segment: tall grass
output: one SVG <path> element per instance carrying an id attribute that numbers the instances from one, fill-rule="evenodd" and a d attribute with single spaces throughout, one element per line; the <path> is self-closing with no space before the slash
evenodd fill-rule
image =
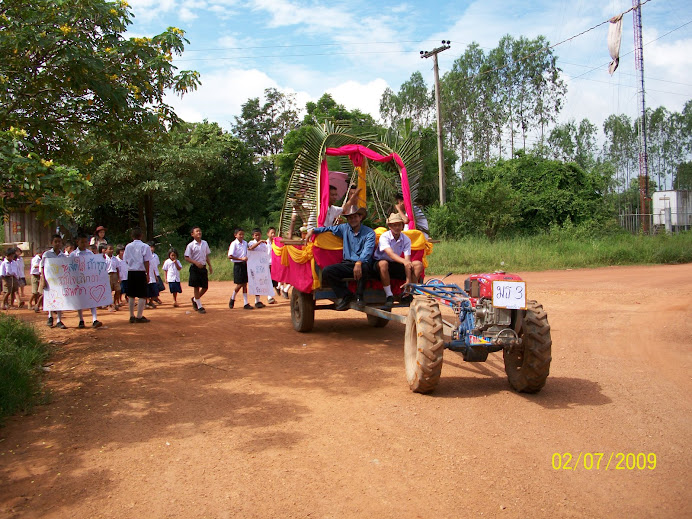
<path id="1" fill-rule="evenodd" d="M 499 269 L 521 271 L 645 264 L 671 264 L 692 262 L 692 232 L 669 235 L 644 236 L 618 233 L 605 237 L 587 237 L 573 230 L 555 229 L 543 235 L 491 241 L 486 238 L 467 238 L 433 244 L 433 253 L 429 258 L 428 274 L 486 272 Z M 214 248 L 212 252 L 213 273 L 209 280 L 221 281 L 233 279 L 233 267 L 227 256 L 227 248 Z M 187 282 L 189 265 L 181 258 L 184 267 L 180 279 Z"/>
<path id="2" fill-rule="evenodd" d="M 428 272 L 438 274 L 450 272 L 458 273 L 484 272 L 498 270 L 528 271 L 554 269 L 598 267 L 616 265 L 655 264 L 668 264 L 692 262 L 692 233 L 687 232 L 674 235 L 640 236 L 621 234 L 599 238 L 587 238 L 561 233 L 552 233 L 538 236 L 492 241 L 482 238 L 469 238 L 436 244 L 430 257 Z"/>
<path id="3" fill-rule="evenodd" d="M 14 317 L 4 314 L 0 314 L 0 423 L 5 418 L 19 411 L 25 411 L 41 399 L 41 374 L 40 367 L 49 355 L 48 347 L 40 338 L 34 327 Z"/>

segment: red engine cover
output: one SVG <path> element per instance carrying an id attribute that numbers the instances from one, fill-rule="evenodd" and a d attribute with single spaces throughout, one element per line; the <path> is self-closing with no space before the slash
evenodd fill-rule
<path id="1" fill-rule="evenodd" d="M 493 273 L 477 274 L 473 274 L 468 277 L 470 281 L 478 280 L 480 292 L 479 294 L 480 298 L 492 298 L 492 282 L 498 280 L 502 281 L 507 280 L 522 281 L 521 277 L 517 275 L 508 273 L 501 271 L 497 271 Z"/>

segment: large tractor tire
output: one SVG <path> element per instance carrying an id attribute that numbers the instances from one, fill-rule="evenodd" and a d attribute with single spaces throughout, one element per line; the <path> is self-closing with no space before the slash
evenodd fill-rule
<path id="1" fill-rule="evenodd" d="M 376 328 L 382 328 L 386 326 L 390 321 L 386 319 L 376 316 L 368 314 L 366 314 L 367 316 L 367 320 L 370 325 Z"/>
<path id="2" fill-rule="evenodd" d="M 420 393 L 427 393 L 433 391 L 439 381 L 442 369 L 444 345 L 442 316 L 437 302 L 429 299 L 415 298 L 411 304 L 406 321 L 405 340 L 405 366 L 407 380 L 412 391 Z"/>
<path id="3" fill-rule="evenodd" d="M 315 308 L 315 301 L 312 294 L 299 291 L 294 287 L 291 291 L 291 296 L 290 300 L 291 308 L 291 318 L 294 329 L 299 332 L 308 332 L 312 330 L 314 324 Z"/>
<path id="4" fill-rule="evenodd" d="M 535 393 L 541 390 L 545 384 L 549 373 L 551 358 L 551 347 L 552 343 L 550 329 L 546 313 L 541 305 L 534 301 L 528 301 L 526 310 L 517 312 L 515 330 L 522 341 L 522 345 L 510 352 L 504 351 L 504 358 L 505 368 L 511 387 L 520 392 Z"/>

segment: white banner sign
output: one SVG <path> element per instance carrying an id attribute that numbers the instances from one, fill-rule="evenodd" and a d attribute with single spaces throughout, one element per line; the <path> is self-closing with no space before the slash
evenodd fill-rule
<path id="1" fill-rule="evenodd" d="M 271 259 L 266 250 L 266 244 L 265 247 L 261 246 L 254 250 L 248 251 L 248 259 L 247 263 L 248 273 L 248 295 L 260 295 L 273 296 L 274 292 L 270 274 L 270 269 Z"/>
<path id="2" fill-rule="evenodd" d="M 75 310 L 109 305 L 113 303 L 106 263 L 103 257 L 94 255 L 76 257 L 46 258 L 44 272 L 46 279 L 46 286 L 44 292 L 43 307 L 44 311 Z"/>

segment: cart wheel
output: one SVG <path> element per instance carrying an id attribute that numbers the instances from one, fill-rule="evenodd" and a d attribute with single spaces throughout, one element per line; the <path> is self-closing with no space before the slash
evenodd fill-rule
<path id="1" fill-rule="evenodd" d="M 315 306 L 315 302 L 312 294 L 299 291 L 294 287 L 291 291 L 291 297 L 290 301 L 291 307 L 291 317 L 293 326 L 296 331 L 303 332 L 308 332 L 312 330 L 314 324 Z"/>
<path id="2" fill-rule="evenodd" d="M 551 358 L 551 347 L 552 343 L 550 328 L 546 313 L 541 305 L 534 301 L 527 301 L 527 310 L 517 312 L 515 330 L 523 342 L 520 348 L 504 353 L 505 368 L 511 387 L 520 392 L 535 393 L 542 389 L 549 374 Z"/>
<path id="3" fill-rule="evenodd" d="M 366 314 L 368 323 L 372 326 L 376 328 L 382 328 L 386 326 L 389 322 L 389 320 L 376 316 L 368 314 Z"/>
<path id="4" fill-rule="evenodd" d="M 440 378 L 442 368 L 444 347 L 442 318 L 438 303 L 432 299 L 415 298 L 411 304 L 406 321 L 405 342 L 405 365 L 407 380 L 412 391 L 422 393 L 426 393 L 434 390 Z"/>

